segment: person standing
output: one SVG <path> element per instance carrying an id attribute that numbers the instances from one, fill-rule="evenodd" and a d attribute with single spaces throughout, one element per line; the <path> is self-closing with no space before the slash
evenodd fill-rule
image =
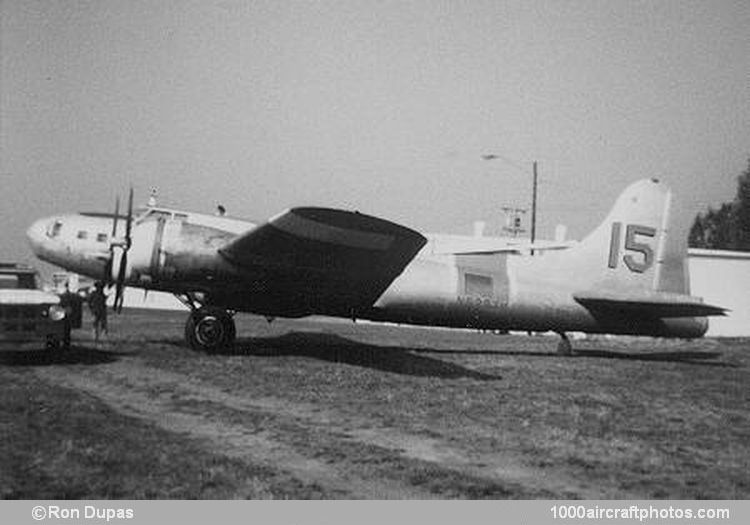
<path id="1" fill-rule="evenodd" d="M 91 312 L 94 317 L 94 329 L 95 341 L 98 342 L 101 333 L 108 334 L 107 319 L 107 312 L 106 301 L 107 297 L 104 291 L 104 285 L 101 281 L 97 281 L 93 290 L 89 296 L 89 307 Z"/>
<path id="2" fill-rule="evenodd" d="M 77 294 L 70 291 L 69 284 L 66 282 L 64 292 L 60 296 L 60 305 L 65 308 L 69 324 L 71 328 L 81 328 L 82 324 L 82 303 L 83 299 Z"/>

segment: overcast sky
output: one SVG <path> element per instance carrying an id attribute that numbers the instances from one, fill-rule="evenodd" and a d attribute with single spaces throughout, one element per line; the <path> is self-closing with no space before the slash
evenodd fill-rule
<path id="1" fill-rule="evenodd" d="M 3 1 L 2 8 L 1 146 L 2 260 L 33 260 L 22 233 L 35 218 L 63 211 L 112 209 L 115 196 L 133 185 L 140 203 L 156 185 L 163 203 L 209 212 L 220 202 L 233 214 L 261 221 L 293 205 L 322 205 L 357 209 L 425 231 L 470 232 L 473 220 L 484 219 L 497 231 L 503 205 L 528 206 L 531 192 L 531 161 L 540 161 L 539 237 L 551 237 L 556 223 L 567 223 L 571 237 L 579 238 L 600 221 L 622 188 L 641 177 L 658 177 L 668 182 L 685 203 L 685 223 L 699 210 L 731 199 L 750 153 L 750 3 L 746 1 L 460 1 L 344 1 L 340 2 L 252 1 Z M 489 152 L 508 160 L 481 160 Z"/>

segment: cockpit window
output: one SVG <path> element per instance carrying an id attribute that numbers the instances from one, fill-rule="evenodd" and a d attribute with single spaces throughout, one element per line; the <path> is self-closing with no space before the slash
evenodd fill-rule
<path id="1" fill-rule="evenodd" d="M 96 239 L 97 242 L 102 243 L 106 242 L 108 237 L 106 233 L 98 233 Z"/>
<path id="2" fill-rule="evenodd" d="M 52 223 L 51 223 L 46 232 L 48 237 L 57 237 L 60 233 L 62 226 L 62 222 L 58 220 L 57 220 Z"/>
<path id="3" fill-rule="evenodd" d="M 88 232 L 83 230 L 79 231 L 78 230 L 77 237 L 79 239 L 84 240 L 88 238 Z"/>
<path id="4" fill-rule="evenodd" d="M 151 208 L 146 211 L 141 217 L 138 222 L 163 219 L 161 220 L 170 220 L 185 221 L 189 215 L 165 209 L 155 209 Z"/>
<path id="5" fill-rule="evenodd" d="M 159 218 L 170 219 L 173 213 L 169 212 L 160 210 L 153 210 L 153 209 L 148 212 L 144 218 L 146 220 L 158 220 Z"/>

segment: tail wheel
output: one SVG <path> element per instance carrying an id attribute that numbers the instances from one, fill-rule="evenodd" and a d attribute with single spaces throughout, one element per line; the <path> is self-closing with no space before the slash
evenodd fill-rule
<path id="1" fill-rule="evenodd" d="M 561 339 L 558 344 L 557 351 L 558 355 L 567 356 L 571 356 L 573 352 L 572 351 L 572 346 L 567 336 L 564 332 L 560 332 Z"/>
<path id="2" fill-rule="evenodd" d="M 233 344 L 236 334 L 235 322 L 225 310 L 203 307 L 191 313 L 185 327 L 185 337 L 189 346 L 195 350 L 213 352 L 229 347 Z"/>

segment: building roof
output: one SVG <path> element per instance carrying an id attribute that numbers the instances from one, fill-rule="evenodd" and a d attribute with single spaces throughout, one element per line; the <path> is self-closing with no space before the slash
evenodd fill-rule
<path id="1" fill-rule="evenodd" d="M 750 252 L 724 250 L 689 248 L 688 251 L 688 256 L 691 257 L 713 258 L 728 259 L 750 259 Z"/>

